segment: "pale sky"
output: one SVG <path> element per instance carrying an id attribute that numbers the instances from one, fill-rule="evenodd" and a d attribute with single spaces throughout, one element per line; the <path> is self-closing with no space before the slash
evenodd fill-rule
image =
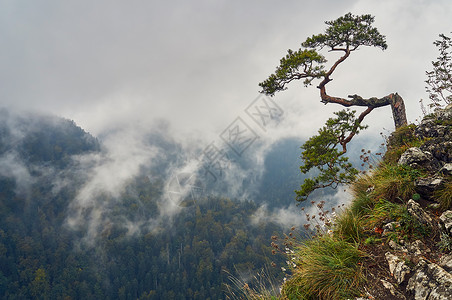
<path id="1" fill-rule="evenodd" d="M 409 121 L 413 121 L 421 115 L 418 100 L 428 98 L 424 90 L 425 72 L 439 53 L 433 44 L 439 33 L 449 34 L 452 29 L 452 2 L 445 0 L 424 1 L 420 0 L 276 1 L 265 0 L 243 1 L 82 1 L 0 1 L 0 106 L 44 111 L 71 119 L 95 136 L 115 127 L 150 128 L 164 119 L 177 137 L 205 136 L 207 141 L 219 135 L 258 95 L 258 84 L 271 74 L 288 48 L 297 49 L 306 37 L 323 32 L 326 20 L 332 20 L 349 12 L 356 14 L 368 13 L 375 16 L 375 26 L 386 36 L 389 47 L 386 51 L 370 48 L 363 48 L 351 56 L 339 69 L 328 89 L 330 94 L 345 97 L 349 94 L 359 94 L 365 97 L 381 97 L 396 91 L 406 100 Z M 273 97 L 286 114 L 279 128 L 280 134 L 311 135 L 338 107 L 321 105 L 316 87 L 306 88 L 296 81 L 287 90 Z M 392 127 L 390 109 L 383 109 L 382 113 L 369 116 L 368 121 L 373 127 Z"/>

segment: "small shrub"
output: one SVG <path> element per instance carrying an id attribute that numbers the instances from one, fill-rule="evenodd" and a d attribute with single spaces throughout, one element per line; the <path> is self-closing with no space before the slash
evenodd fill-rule
<path id="1" fill-rule="evenodd" d="M 412 147 L 420 147 L 424 142 L 415 136 L 414 131 L 416 127 L 414 124 L 411 124 L 406 126 L 401 127 L 394 131 L 388 139 L 387 151 L 384 156 L 383 161 L 386 163 L 396 163 L 400 158 L 403 153 L 408 149 Z"/>
<path id="2" fill-rule="evenodd" d="M 373 184 L 373 190 L 370 196 L 376 199 L 388 199 L 395 202 L 398 199 L 405 201 L 409 200 L 412 195 L 416 193 L 414 183 L 415 179 L 424 175 L 421 171 L 414 169 L 407 165 L 398 165 L 384 164 L 372 175 L 371 181 Z"/>
<path id="3" fill-rule="evenodd" d="M 443 211 L 444 210 L 452 209 L 452 177 L 449 177 L 448 181 L 440 188 L 434 192 L 433 197 L 436 201 L 440 203 L 440 207 Z"/>
<path id="4" fill-rule="evenodd" d="M 360 287 L 364 281 L 364 277 L 359 263 L 363 254 L 356 246 L 343 240 L 334 238 L 329 235 L 325 235 L 306 241 L 295 251 L 295 262 L 297 266 L 293 271 L 293 276 L 282 286 L 282 295 L 284 299 L 345 299 L 352 298 L 360 294 Z"/>
<path id="5" fill-rule="evenodd" d="M 417 139 L 414 133 L 416 126 L 417 125 L 412 124 L 408 124 L 410 125 L 403 126 L 395 130 L 391 135 L 388 140 L 388 145 L 391 147 L 397 147 L 411 143 L 416 141 Z"/>
<path id="6" fill-rule="evenodd" d="M 389 239 L 398 240 L 402 239 L 407 240 L 412 240 L 424 237 L 431 231 L 425 226 L 420 223 L 410 214 L 409 214 L 405 205 L 395 203 L 385 200 L 380 200 L 375 206 L 363 223 L 366 228 L 371 228 L 380 227 L 389 220 L 399 222 L 400 226 L 394 229 L 388 236 Z"/>

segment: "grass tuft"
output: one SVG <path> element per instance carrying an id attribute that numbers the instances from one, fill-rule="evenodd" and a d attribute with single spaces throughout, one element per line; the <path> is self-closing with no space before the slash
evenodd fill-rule
<path id="1" fill-rule="evenodd" d="M 436 200 L 439 204 L 440 202 L 440 209 L 445 210 L 447 210 L 452 209 L 452 177 L 449 177 L 445 184 L 442 185 L 442 187 L 435 191 L 433 195 L 434 200 Z"/>
<path id="2" fill-rule="evenodd" d="M 274 300 L 279 299 L 279 286 L 271 276 L 267 270 L 264 269 L 259 272 L 249 281 L 242 280 L 233 275 L 228 272 L 225 272 L 228 274 L 228 278 L 232 285 L 226 284 L 225 287 L 226 299 L 255 300 Z"/>
<path id="3" fill-rule="evenodd" d="M 398 200 L 407 201 L 416 193 L 414 183 L 416 178 L 423 176 L 422 172 L 407 165 L 398 165 L 382 164 L 373 174 L 369 181 L 372 184 L 370 196 L 375 200 L 382 199 L 390 199 L 394 201 Z"/>
<path id="4" fill-rule="evenodd" d="M 291 278 L 283 285 L 282 290 L 283 299 L 346 299 L 360 295 L 360 285 L 363 283 L 364 279 L 359 262 L 363 254 L 356 245 L 333 237 L 329 235 L 324 235 L 313 239 L 305 241 L 296 251 L 295 262 L 297 266 L 293 271 Z"/>
<path id="5" fill-rule="evenodd" d="M 352 209 L 349 208 L 344 211 L 336 218 L 334 228 L 334 234 L 337 235 L 344 240 L 348 242 L 357 243 L 361 240 L 364 234 L 362 224 L 362 218 L 358 214 L 354 213 Z"/>

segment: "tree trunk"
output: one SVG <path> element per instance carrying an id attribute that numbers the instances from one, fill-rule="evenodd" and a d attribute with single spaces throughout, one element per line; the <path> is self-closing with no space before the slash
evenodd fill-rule
<path id="1" fill-rule="evenodd" d="M 396 93 L 394 94 L 390 94 L 393 95 L 391 103 L 391 107 L 393 115 L 394 124 L 396 129 L 403 126 L 408 124 L 407 123 L 406 112 L 404 102 L 401 96 L 400 96 Z"/>
<path id="2" fill-rule="evenodd" d="M 407 124 L 406 112 L 404 102 L 401 96 L 396 93 L 391 94 L 382 98 L 378 98 L 374 97 L 368 99 L 364 99 L 357 95 L 351 95 L 347 96 L 352 100 L 343 99 L 345 98 L 334 97 L 327 95 L 325 86 L 326 80 L 324 80 L 323 84 L 319 85 L 320 92 L 321 98 L 321 102 L 326 103 L 336 103 L 346 107 L 355 106 L 361 106 L 371 108 L 375 108 L 389 105 L 391 106 L 394 122 L 395 127 L 396 129 Z"/>

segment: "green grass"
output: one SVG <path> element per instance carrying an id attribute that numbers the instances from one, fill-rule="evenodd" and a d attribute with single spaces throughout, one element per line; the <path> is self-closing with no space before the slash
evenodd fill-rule
<path id="1" fill-rule="evenodd" d="M 362 224 L 362 218 L 350 208 L 349 208 L 344 211 L 336 218 L 334 228 L 334 234 L 338 236 L 342 239 L 348 242 L 357 243 L 363 238 L 364 234 Z"/>
<path id="2" fill-rule="evenodd" d="M 387 150 L 384 156 L 384 162 L 394 164 L 399 160 L 401 155 L 408 149 L 412 147 L 420 147 L 425 141 L 419 139 L 415 136 L 414 132 L 416 127 L 413 123 L 409 125 L 398 128 L 395 132 L 394 131 L 391 135 L 388 140 L 388 145 Z"/>
<path id="3" fill-rule="evenodd" d="M 390 201 L 382 199 L 375 206 L 362 223 L 364 227 L 369 229 L 381 227 L 384 223 L 388 223 L 388 220 L 400 223 L 400 226 L 394 229 L 388 237 L 395 240 L 413 240 L 425 237 L 430 231 L 430 229 L 420 223 L 409 213 L 405 204 L 394 203 Z"/>
<path id="4" fill-rule="evenodd" d="M 295 262 L 297 266 L 293 271 L 291 278 L 283 285 L 282 292 L 283 299 L 347 299 L 360 295 L 360 287 L 364 281 L 364 277 L 361 271 L 361 267 L 359 263 L 363 255 L 356 245 L 328 235 L 324 235 L 313 239 L 305 241 L 296 251 Z"/>
<path id="5" fill-rule="evenodd" d="M 376 200 L 381 199 L 390 199 L 393 201 L 401 200 L 404 202 L 408 201 L 416 192 L 414 182 L 416 178 L 423 176 L 423 173 L 406 165 L 382 164 L 372 175 L 368 180 L 372 190 L 370 197 Z"/>
<path id="6" fill-rule="evenodd" d="M 443 184 L 441 188 L 440 188 L 434 192 L 433 197 L 439 204 L 440 202 L 440 208 L 443 210 L 447 210 L 452 209 L 452 177 L 449 177 L 447 181 Z"/>

